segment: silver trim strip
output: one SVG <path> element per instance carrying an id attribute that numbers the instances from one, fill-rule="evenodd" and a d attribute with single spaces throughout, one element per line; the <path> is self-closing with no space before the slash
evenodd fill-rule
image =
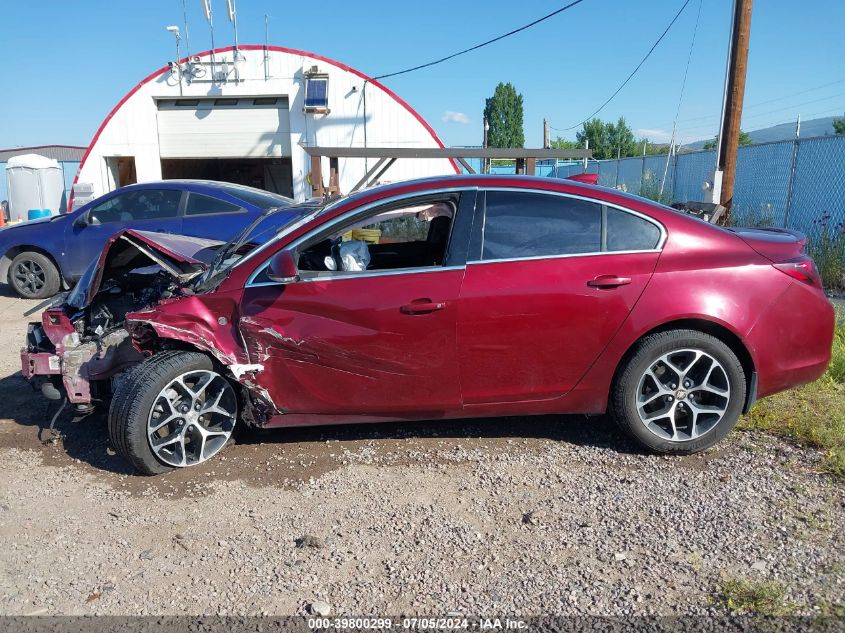
<path id="1" fill-rule="evenodd" d="M 353 209 L 316 228 L 295 240 L 285 247 L 287 249 L 296 247 L 316 234 L 328 230 L 350 218 L 365 213 L 372 208 L 411 198 L 417 198 L 444 193 L 455 193 L 476 191 L 480 188 L 476 186 L 459 186 L 406 193 L 384 198 Z M 413 272 L 431 272 L 465 267 L 446 267 L 411 268 L 382 271 L 372 271 L 372 273 L 355 274 L 353 278 L 360 278 L 364 276 L 373 276 L 408 273 Z M 266 282 L 254 283 L 254 279 L 269 265 L 269 259 L 251 274 L 246 283 L 244 288 L 274 285 L 284 285 L 277 282 Z M 266 243 L 237 262 L 236 266 L 260 250 L 264 250 L 292 231 L 294 227 Z M 340 276 L 336 278 L 348 278 Z M 303 279 L 299 283 L 307 280 Z"/>
<path id="2" fill-rule="evenodd" d="M 325 281 L 335 281 L 375 277 L 392 276 L 407 274 L 426 274 L 446 271 L 465 270 L 465 266 L 439 266 L 397 269 L 366 272 L 342 272 L 331 275 L 308 277 L 303 277 L 297 283 L 298 284 Z M 248 288 L 281 285 L 287 285 L 280 282 L 261 282 L 247 285 Z"/>
<path id="3" fill-rule="evenodd" d="M 548 260 L 581 257 L 609 256 L 614 255 L 646 253 L 660 253 L 662 249 L 650 249 L 646 250 L 607 251 L 554 255 L 545 255 L 524 257 L 512 258 L 505 258 L 485 260 L 476 260 L 468 261 L 466 265 L 477 265 L 484 264 L 503 263 L 521 261 Z"/>
<path id="4" fill-rule="evenodd" d="M 351 210 L 306 234 L 289 244 L 286 248 L 294 248 L 314 235 L 344 221 L 350 217 L 364 213 L 374 207 L 410 198 L 422 197 L 442 193 L 455 193 L 467 191 L 510 191 L 553 195 L 582 200 L 614 208 L 641 218 L 655 225 L 660 231 L 660 238 L 657 246 L 653 249 L 617 251 L 609 251 L 496 259 L 467 261 L 467 265 L 522 261 L 561 259 L 565 258 L 661 252 L 668 237 L 665 227 L 658 221 L 647 215 L 620 205 L 595 198 L 545 189 L 495 186 L 491 187 L 465 186 L 434 189 L 421 192 L 414 192 L 388 197 Z M 329 277 L 302 279 L 299 283 L 321 280 L 328 280 L 383 276 L 445 270 L 464 269 L 464 265 L 454 267 L 416 268 L 369 272 L 360 274 L 340 275 Z M 267 267 L 269 261 L 252 272 L 244 288 L 283 285 L 277 282 L 266 282 L 254 283 L 254 279 Z M 280 234 L 237 262 L 236 266 L 272 245 L 303 223 L 299 221 L 296 226 Z M 483 230 L 487 227 L 482 226 L 482 253 L 483 251 Z M 483 218 L 486 224 L 486 211 Z"/>

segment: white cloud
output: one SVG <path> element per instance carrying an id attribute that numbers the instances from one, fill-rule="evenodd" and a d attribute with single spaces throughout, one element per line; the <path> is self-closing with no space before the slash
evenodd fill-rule
<path id="1" fill-rule="evenodd" d="M 452 111 L 446 111 L 442 116 L 442 120 L 445 122 L 449 122 L 463 124 L 470 124 L 470 119 L 465 113 Z"/>
<path id="2" fill-rule="evenodd" d="M 637 138 L 647 138 L 650 142 L 657 143 L 669 143 L 671 139 L 671 131 L 667 130 L 659 129 L 640 128 L 633 131 Z M 676 134 L 676 141 L 682 145 L 699 140 L 698 136 L 686 134 L 679 130 Z"/>
<path id="3" fill-rule="evenodd" d="M 660 129 L 655 129 L 641 128 L 635 130 L 634 133 L 638 138 L 646 138 L 653 142 L 663 143 L 664 142 L 668 142 L 671 138 L 671 131 L 668 131 Z"/>

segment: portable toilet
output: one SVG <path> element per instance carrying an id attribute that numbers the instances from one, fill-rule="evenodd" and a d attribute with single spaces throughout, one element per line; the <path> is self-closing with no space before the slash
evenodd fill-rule
<path id="1" fill-rule="evenodd" d="M 64 192 L 64 179 L 63 172 L 57 161 L 35 154 L 25 154 L 9 158 L 6 165 L 7 188 L 9 197 L 10 218 L 12 222 L 27 221 L 30 209 L 48 210 L 53 215 L 58 214 Z"/>

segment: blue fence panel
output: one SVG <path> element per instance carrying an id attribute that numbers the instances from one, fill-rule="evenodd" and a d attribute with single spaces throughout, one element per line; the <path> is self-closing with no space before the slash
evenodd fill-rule
<path id="1" fill-rule="evenodd" d="M 737 165 L 732 204 L 732 212 L 738 221 L 747 224 L 757 224 L 783 226 L 787 201 L 794 143 L 788 141 L 741 147 L 738 153 Z"/>
<path id="2" fill-rule="evenodd" d="M 800 142 L 797 151 L 790 206 L 788 216 L 788 226 L 812 235 L 816 233 L 825 215 L 829 216 L 826 221 L 835 229 L 842 230 L 840 223 L 845 223 L 845 136 L 838 135 L 808 139 Z"/>
<path id="3" fill-rule="evenodd" d="M 681 154 L 676 157 L 674 183 L 672 188 L 673 200 L 678 201 L 704 201 L 704 183 L 712 179 L 715 166 L 715 150 Z"/>
<path id="4" fill-rule="evenodd" d="M 618 169 L 617 186 L 625 191 L 636 194 L 640 191 L 643 169 L 643 157 L 626 158 L 618 161 Z"/>
<path id="5" fill-rule="evenodd" d="M 666 167 L 666 155 L 659 155 L 657 156 L 647 156 L 643 158 L 643 179 L 651 181 L 650 185 L 655 190 L 659 190 Z M 667 175 L 667 185 L 663 188 L 671 193 L 671 184 L 673 181 L 672 161 L 670 160 L 669 171 Z M 639 191 L 632 191 L 630 193 L 639 194 Z"/>
<path id="6" fill-rule="evenodd" d="M 598 163 L 598 171 L 599 177 L 598 184 L 604 186 L 612 188 L 616 186 L 617 173 L 618 167 L 617 168 L 618 161 L 612 160 L 610 161 L 602 161 Z"/>

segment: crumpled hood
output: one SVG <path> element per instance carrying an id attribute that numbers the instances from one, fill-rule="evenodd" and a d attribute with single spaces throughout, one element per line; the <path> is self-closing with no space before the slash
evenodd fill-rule
<path id="1" fill-rule="evenodd" d="M 100 288 L 106 273 L 115 268 L 141 268 L 156 265 L 169 274 L 179 283 L 185 283 L 205 271 L 214 257 L 215 249 L 225 243 L 220 241 L 173 234 L 143 231 L 128 229 L 115 234 L 107 243 L 100 255 L 93 260 L 66 300 L 67 305 L 80 309 L 88 306 L 93 300 Z"/>

